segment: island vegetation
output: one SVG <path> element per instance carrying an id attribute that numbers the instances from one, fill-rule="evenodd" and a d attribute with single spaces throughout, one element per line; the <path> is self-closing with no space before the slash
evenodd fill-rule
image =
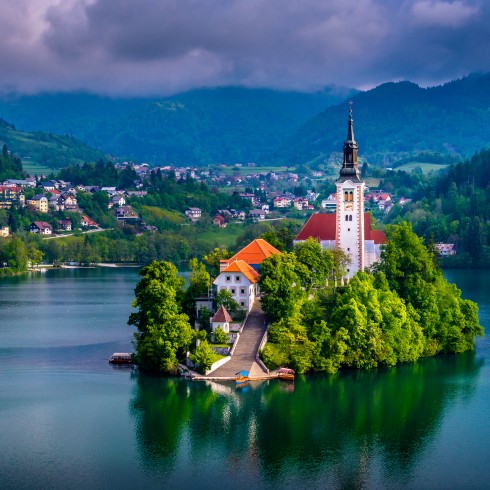
<path id="1" fill-rule="evenodd" d="M 342 368 L 367 369 L 398 364 L 440 354 L 459 353 L 473 349 L 475 336 L 484 334 L 479 324 L 476 303 L 461 298 L 461 291 L 443 277 L 433 250 L 414 233 L 409 223 L 387 227 L 388 242 L 383 248 L 381 260 L 371 271 L 359 272 L 349 281 L 344 280 L 348 259 L 342 251 L 323 250 L 319 243 L 311 238 L 295 246 L 294 251 L 271 255 L 260 265 L 261 304 L 270 321 L 267 343 L 260 356 L 271 370 L 286 364 L 298 373 L 315 372 L 335 373 Z M 136 326 L 135 344 L 138 361 L 143 369 L 164 373 L 175 373 L 179 361 L 184 363 L 187 351 L 191 351 L 191 359 L 207 369 L 214 360 L 205 330 L 196 331 L 190 326 L 195 310 L 194 298 L 207 292 L 212 277 L 204 264 L 192 260 L 190 282 L 187 290 L 175 266 L 167 262 L 154 262 L 139 272 L 143 277 L 136 287 L 133 306 L 139 310 L 130 316 L 128 324 Z M 212 266 L 217 252 L 207 255 Z M 221 305 L 230 298 L 220 298 Z"/>
<path id="2" fill-rule="evenodd" d="M 477 304 L 461 298 L 461 291 L 443 277 L 434 253 L 412 230 L 411 225 L 405 222 L 399 225 L 390 225 L 386 230 L 388 242 L 383 248 L 381 260 L 371 272 L 359 272 L 345 285 L 340 284 L 338 278 L 340 267 L 336 267 L 335 252 L 324 251 L 313 238 L 299 245 L 294 252 L 267 258 L 261 265 L 260 287 L 262 292 L 262 307 L 271 320 L 268 343 L 261 355 L 269 369 L 288 364 L 300 373 L 311 371 L 334 373 L 341 367 L 358 368 L 373 368 L 379 366 L 393 366 L 400 362 L 413 362 L 420 358 L 445 353 L 458 353 L 473 349 L 475 336 L 484 334 L 477 317 Z"/>

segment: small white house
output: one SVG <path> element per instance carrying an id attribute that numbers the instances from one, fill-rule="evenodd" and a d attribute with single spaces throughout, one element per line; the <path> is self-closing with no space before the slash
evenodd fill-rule
<path id="1" fill-rule="evenodd" d="M 200 208 L 190 207 L 185 211 L 185 215 L 192 220 L 197 220 L 201 218 L 201 216 L 202 212 Z"/>
<path id="2" fill-rule="evenodd" d="M 53 231 L 52 227 L 49 223 L 45 222 L 37 221 L 31 224 L 30 228 L 30 232 L 33 233 L 38 233 L 44 235 L 51 235 Z"/>
<path id="3" fill-rule="evenodd" d="M 218 292 L 223 289 L 229 290 L 233 298 L 242 308 L 249 312 L 252 307 L 258 292 L 258 288 L 257 283 L 259 276 L 257 271 L 243 260 L 236 260 L 228 265 L 217 277 L 213 282 L 217 287 Z"/>
<path id="4" fill-rule="evenodd" d="M 222 304 L 218 310 L 211 320 L 212 330 L 214 333 L 219 326 L 224 332 L 229 333 L 229 326 L 232 321 L 231 317 L 224 306 Z"/>

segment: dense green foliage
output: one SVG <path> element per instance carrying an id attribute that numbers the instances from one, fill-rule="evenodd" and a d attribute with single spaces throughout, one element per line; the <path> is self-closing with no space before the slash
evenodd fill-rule
<path id="1" fill-rule="evenodd" d="M 134 187 L 135 180 L 138 180 L 138 176 L 134 170 L 129 165 L 122 169 L 117 169 L 113 163 L 99 159 L 97 163 L 85 163 L 82 165 L 71 165 L 60 170 L 57 178 L 70 182 L 74 185 L 80 184 L 98 186 L 114 186 L 118 189 L 130 189 Z"/>
<path id="2" fill-rule="evenodd" d="M 490 266 L 490 149 L 476 154 L 470 159 L 449 167 L 447 171 L 436 176 L 425 177 L 420 174 L 407 174 L 403 172 L 390 172 L 381 184 L 385 189 L 389 183 L 400 195 L 409 195 L 414 198 L 413 202 L 402 207 L 397 205 L 387 216 L 387 220 L 392 223 L 408 221 L 412 224 L 414 231 L 428 242 L 430 241 L 456 244 L 458 255 L 452 259 L 453 265 L 461 264 L 465 266 Z"/>
<path id="3" fill-rule="evenodd" d="M 20 158 L 11 154 L 8 149 L 7 145 L 4 143 L 0 157 L 0 182 L 8 178 L 13 179 L 20 179 L 25 176 Z"/>
<path id="4" fill-rule="evenodd" d="M 441 353 L 458 353 L 473 349 L 475 336 L 484 334 L 478 320 L 476 303 L 461 299 L 461 292 L 443 278 L 432 250 L 424 246 L 422 240 L 413 233 L 410 224 L 404 223 L 387 229 L 388 244 L 383 249 L 381 260 L 373 274 L 359 271 L 346 286 L 339 286 L 339 281 L 332 280 L 335 276 L 335 261 L 333 256 L 324 258 L 330 252 L 324 252 L 318 244 L 307 242 L 294 253 L 271 256 L 262 263 L 260 281 L 263 308 L 271 320 L 268 343 L 261 355 L 271 369 L 286 363 L 300 373 L 310 370 L 334 373 L 341 367 L 372 368 L 383 365 L 392 366 L 400 362 L 412 362 L 423 356 L 429 356 Z M 326 271 L 312 264 L 327 260 L 330 269 Z"/>
<path id="5" fill-rule="evenodd" d="M 221 357 L 212 350 L 210 345 L 207 341 L 203 340 L 199 344 L 195 350 L 190 356 L 191 361 L 195 363 L 203 374 L 204 374 L 206 370 L 210 369 L 213 363 L 217 361 Z"/>
<path id="6" fill-rule="evenodd" d="M 78 163 L 97 160 L 103 156 L 102 152 L 90 147 L 70 136 L 63 136 L 45 133 L 38 131 L 31 133 L 17 130 L 14 126 L 0 119 L 0 144 L 6 144 L 15 154 L 20 155 L 23 160 L 46 167 L 55 168 L 59 168 Z"/>
<path id="7" fill-rule="evenodd" d="M 263 89 L 251 89 L 234 87 L 195 90 L 164 98 L 128 99 L 106 98 L 88 94 L 45 94 L 0 100 L 0 112 L 3 117 L 26 129 L 47 131 L 64 134 L 70 134 L 91 145 L 122 157 L 153 163 L 198 164 L 222 162 L 259 161 L 284 142 L 285 136 L 293 133 L 310 117 L 329 106 L 347 98 L 354 92 L 348 89 L 328 88 L 316 93 L 286 92 Z M 83 159 L 87 161 L 96 160 L 98 156 Z"/>
<path id="8" fill-rule="evenodd" d="M 176 372 L 179 360 L 184 356 L 194 338 L 188 316 L 182 313 L 180 304 L 183 294 L 184 279 L 178 275 L 177 268 L 168 262 L 153 262 L 140 270 L 140 275 L 144 277 L 139 282 L 135 289 L 135 299 L 132 306 L 139 310 L 129 316 L 128 324 L 136 326 L 135 341 L 136 353 L 139 365 L 143 369 L 163 373 Z"/>
<path id="9" fill-rule="evenodd" d="M 409 82 L 387 83 L 353 97 L 356 137 L 361 153 L 368 161 L 392 166 L 397 159 L 411 155 L 437 152 L 452 157 L 469 157 L 476 149 L 488 146 L 487 134 L 481 129 L 487 127 L 488 111 L 490 107 L 490 73 L 471 76 L 435 87 L 423 88 Z M 346 133 L 341 129 L 347 126 L 347 106 L 344 104 L 328 108 L 305 124 L 277 155 L 277 160 L 304 163 L 328 158 L 331 152 L 340 152 Z"/>

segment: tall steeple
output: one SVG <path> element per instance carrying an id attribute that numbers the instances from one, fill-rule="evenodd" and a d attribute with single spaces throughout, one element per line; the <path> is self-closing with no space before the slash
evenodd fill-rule
<path id="1" fill-rule="evenodd" d="M 339 178 L 336 182 L 342 182 L 346 180 L 349 180 L 353 182 L 361 182 L 357 159 L 358 151 L 358 145 L 354 138 L 353 120 L 352 113 L 352 101 L 348 101 L 350 106 L 349 111 L 348 129 L 347 138 L 343 146 L 343 164 L 341 169 Z"/>

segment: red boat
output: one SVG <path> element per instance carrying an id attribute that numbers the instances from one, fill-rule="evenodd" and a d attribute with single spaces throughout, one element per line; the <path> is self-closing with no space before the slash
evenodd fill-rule
<path id="1" fill-rule="evenodd" d="M 109 363 L 114 364 L 125 365 L 129 365 L 134 363 L 133 357 L 131 353 L 113 353 L 109 360 Z"/>
<path id="2" fill-rule="evenodd" d="M 277 372 L 278 378 L 285 380 L 294 380 L 295 375 L 295 371 L 291 369 L 283 367 L 280 367 Z"/>

